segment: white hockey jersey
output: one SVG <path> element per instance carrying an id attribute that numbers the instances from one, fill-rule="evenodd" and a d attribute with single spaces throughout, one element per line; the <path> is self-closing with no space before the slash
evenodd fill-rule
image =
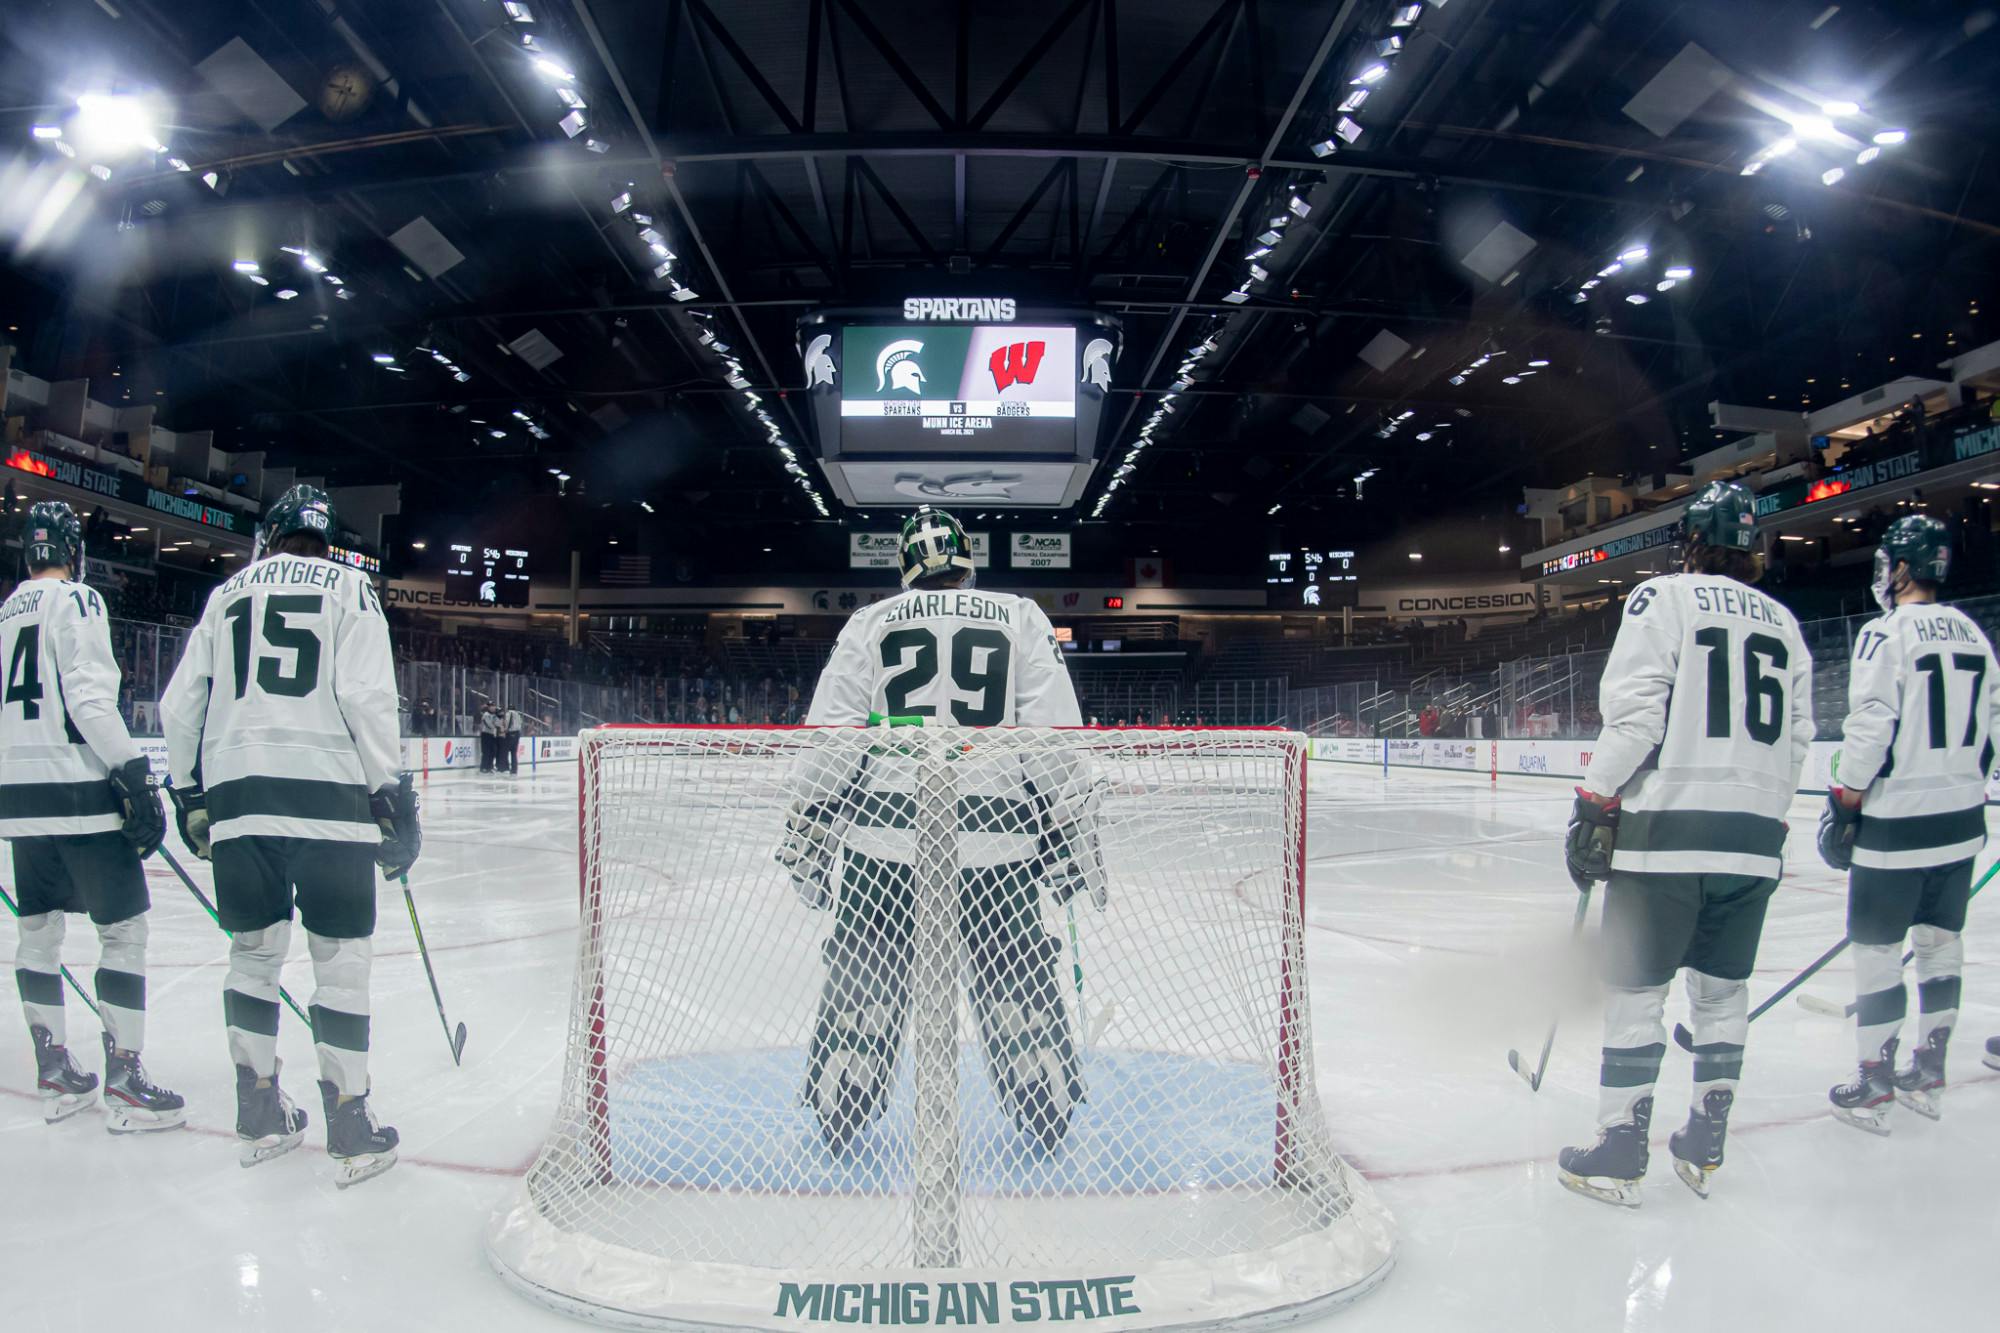
<path id="1" fill-rule="evenodd" d="M 2000 724 L 2000 676 L 1989 641 L 1975 622 L 1953 606 L 1905 605 L 1867 623 L 1856 638 L 1850 666 L 1849 709 L 1834 781 L 1865 794 L 1853 854 L 1854 865 L 1888 869 L 1945 866 L 1975 856 L 1984 845 L 1987 775 L 1993 768 L 1995 727 Z"/>
<path id="2" fill-rule="evenodd" d="M 34 578 L 22 583 L 0 606 L 0 667 L 5 673 L 4 692 L 0 692 L 0 838 L 115 832 L 122 824 L 121 807 L 106 774 L 141 754 L 117 709 L 121 675 L 113 655 L 106 610 L 99 594 L 80 582 Z"/>
<path id="3" fill-rule="evenodd" d="M 1637 872 L 1738 874 L 1774 878 L 1780 874 L 1785 822 L 1813 736 L 1810 656 L 1791 611 L 1742 582 L 1715 575 L 1675 574 L 1648 580 L 1631 593 L 1602 678 L 1599 703 L 1605 721 L 1584 779 L 1588 791 L 1622 798 L 1622 811 L 1612 862 L 1614 869 Z"/>
<path id="4" fill-rule="evenodd" d="M 981 589 L 911 590 L 858 611 L 844 627 L 816 688 L 806 719 L 808 726 L 865 725 L 872 715 L 924 718 L 926 726 L 1057 727 L 1082 725 L 1079 706 L 1052 627 L 1043 611 L 1028 598 Z M 1081 763 L 1049 750 L 1026 760 L 1018 755 L 986 761 L 975 753 L 956 768 L 961 865 L 997 865 L 1035 854 L 1035 832 L 1051 817 L 1063 823 L 1080 817 L 1088 791 Z M 826 762 L 806 764 L 793 780 L 808 801 L 829 802 L 840 810 L 842 842 L 854 850 L 883 859 L 907 860 L 913 848 L 909 811 L 916 775 L 885 745 L 856 769 L 846 751 L 827 750 Z"/>
<path id="5" fill-rule="evenodd" d="M 160 703 L 174 782 L 205 787 L 214 842 L 253 834 L 376 844 L 381 832 L 369 813 L 369 794 L 394 781 L 400 761 L 396 686 L 389 636 L 378 596 L 364 573 L 324 559 L 280 554 L 259 561 L 221 584 L 211 596 Z"/>

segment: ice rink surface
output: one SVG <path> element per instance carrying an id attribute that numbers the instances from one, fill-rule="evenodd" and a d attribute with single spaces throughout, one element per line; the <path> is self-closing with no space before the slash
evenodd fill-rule
<path id="1" fill-rule="evenodd" d="M 1690 1058 L 1669 1048 L 1645 1207 L 1633 1213 L 1580 1199 L 1555 1184 L 1555 1151 L 1593 1137 L 1598 1012 L 1566 942 L 1576 895 L 1561 872 L 1560 833 L 1571 797 L 1565 782 L 1313 764 L 1310 779 L 1308 933 L 1319 1079 L 1340 1150 L 1374 1180 L 1401 1228 L 1400 1262 L 1384 1287 L 1324 1323 L 1347 1330 L 1686 1330 L 1839 1328 L 1914 1314 L 1931 1327 L 1985 1327 L 1994 1287 L 1982 1259 L 2000 1251 L 2000 1076 L 1979 1064 L 1979 1046 L 2000 1029 L 2000 936 L 1985 921 L 2000 904 L 1975 904 L 1966 947 L 1965 998 L 1942 1123 L 1898 1112 L 1893 1138 L 1867 1136 L 1826 1116 L 1825 1089 L 1852 1071 L 1849 1028 L 1784 1001 L 1753 1027 L 1725 1165 L 1706 1203 L 1672 1177 L 1664 1137 L 1684 1119 Z M 579 1326 L 522 1301 L 491 1275 L 480 1250 L 481 1227 L 542 1144 L 559 1084 L 577 914 L 575 769 L 557 765 L 516 779 L 440 775 L 426 788 L 424 857 L 412 879 L 451 1018 L 470 1027 L 463 1068 L 452 1067 L 399 891 L 382 889 L 374 988 L 374 1102 L 403 1135 L 402 1162 L 384 1177 L 338 1193 L 325 1155 L 309 1033 L 287 1012 L 279 1044 L 289 1090 L 312 1117 L 304 1150 L 247 1172 L 236 1165 L 233 1082 L 220 1019 L 226 942 L 159 859 L 148 864 L 154 898 L 148 1070 L 189 1099 L 190 1131 L 112 1139 L 96 1111 L 45 1127 L 33 1091 L 33 1056 L 17 1005 L 0 1021 L 0 1281 L 8 1333 L 93 1327 L 322 1330 L 563 1329 Z M 1842 935 L 1844 889 L 1811 849 L 1818 802 L 1801 798 L 1791 813 L 1790 873 L 1773 901 L 1751 999 L 1758 1001 Z M 1533 1056 L 1558 996 L 1566 1013 L 1546 1084 L 1533 1094 L 1505 1065 L 1509 1046 Z M 95 1020 L 70 997 L 71 1040 L 86 1069 L 99 1070 Z M 72 918 L 65 961 L 87 982 L 97 949 L 86 919 Z M 1807 985 L 1828 998 L 1852 998 L 1844 957 Z M 301 939 L 284 980 L 303 1005 L 313 986 Z M 12 969 L 13 929 L 0 922 L 0 955 Z"/>

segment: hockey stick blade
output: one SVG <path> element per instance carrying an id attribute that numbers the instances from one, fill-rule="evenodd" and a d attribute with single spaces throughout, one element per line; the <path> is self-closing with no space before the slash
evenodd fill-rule
<path id="1" fill-rule="evenodd" d="M 451 1048 L 455 1065 L 460 1064 L 463 1050 L 467 1039 L 467 1032 L 466 1025 L 462 1022 L 457 1025 L 452 1037 Z"/>
<path id="2" fill-rule="evenodd" d="M 1853 1005 L 1842 1005 L 1826 998 L 1810 993 L 1801 993 L 1797 998 L 1798 1004 L 1808 1012 L 1818 1015 L 1840 1019 L 1845 1019 L 1854 1013 Z"/>
<path id="3" fill-rule="evenodd" d="M 1534 1075 L 1523 1067 L 1519 1050 L 1509 1049 L 1507 1056 L 1509 1067 L 1529 1085 L 1532 1091 L 1538 1089 L 1538 1082 Z"/>

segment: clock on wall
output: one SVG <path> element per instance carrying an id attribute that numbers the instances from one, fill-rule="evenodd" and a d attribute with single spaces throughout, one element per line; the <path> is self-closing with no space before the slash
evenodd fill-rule
<path id="1" fill-rule="evenodd" d="M 346 121 L 360 115 L 369 105 L 375 93 L 376 82 L 371 72 L 361 65 L 339 65 L 328 71 L 320 87 L 318 100 L 323 116 L 332 121 Z"/>

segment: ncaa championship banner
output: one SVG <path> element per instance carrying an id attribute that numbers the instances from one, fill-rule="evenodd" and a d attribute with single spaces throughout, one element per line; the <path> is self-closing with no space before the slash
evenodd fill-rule
<path id="1" fill-rule="evenodd" d="M 880 533 L 850 532 L 850 569 L 899 569 L 900 534 L 896 532 Z M 990 568 L 989 534 L 981 532 L 967 532 L 973 547 L 974 568 Z"/>
<path id="2" fill-rule="evenodd" d="M 1071 567 L 1071 535 L 1067 533 L 1023 533 L 1012 534 L 1008 542 L 1011 567 L 1017 569 L 1066 569 Z"/>

